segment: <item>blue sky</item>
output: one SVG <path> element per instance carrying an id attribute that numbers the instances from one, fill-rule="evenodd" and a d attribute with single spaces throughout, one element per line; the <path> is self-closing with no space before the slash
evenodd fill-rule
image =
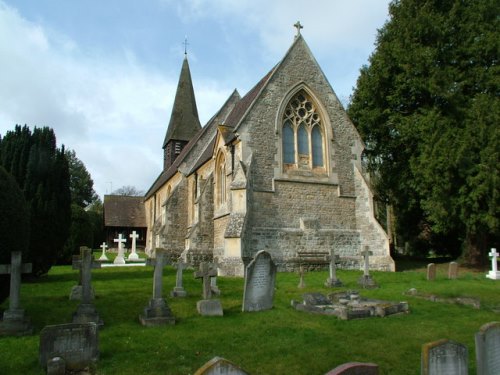
<path id="1" fill-rule="evenodd" d="M 361 67 L 373 51 L 377 30 L 387 21 L 389 0 L 313 0 L 306 2 L 295 0 L 150 0 L 144 1 L 122 0 L 36 0 L 0 0 L 0 134 L 13 129 L 16 124 L 53 127 L 59 143 L 74 150 L 92 175 L 95 191 L 102 196 L 121 186 L 130 185 L 146 192 L 162 169 L 162 143 L 168 123 L 184 52 L 183 39 L 188 39 L 188 57 L 202 125 L 210 118 L 235 88 L 243 95 L 285 55 L 297 30 L 292 25 L 299 19 L 304 28 L 301 32 L 341 101 L 346 103 L 355 85 Z"/>

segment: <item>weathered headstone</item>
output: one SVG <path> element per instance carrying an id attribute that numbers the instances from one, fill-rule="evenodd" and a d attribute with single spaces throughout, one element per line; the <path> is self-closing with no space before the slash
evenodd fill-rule
<path id="1" fill-rule="evenodd" d="M 328 373 L 324 375 L 379 375 L 378 365 L 371 363 L 354 362 L 350 362 L 341 365 L 328 372 Z"/>
<path id="2" fill-rule="evenodd" d="M 449 263 L 448 278 L 451 279 L 456 279 L 458 275 L 458 263 L 456 262 L 451 262 Z"/>
<path id="3" fill-rule="evenodd" d="M 333 250 L 332 248 L 330 256 L 329 269 L 329 278 L 326 280 L 325 285 L 327 287 L 338 287 L 342 286 L 342 284 L 341 280 L 337 278 L 336 273 L 336 263 L 340 261 L 340 257 L 339 256 L 334 254 Z"/>
<path id="4" fill-rule="evenodd" d="M 107 242 L 103 242 L 100 247 L 102 248 L 102 253 L 99 259 L 101 261 L 108 261 L 108 257 L 106 255 L 106 248 L 108 248 L 108 247 L 106 243 Z"/>
<path id="5" fill-rule="evenodd" d="M 369 252 L 369 247 L 367 246 L 366 245 L 364 251 L 361 252 L 361 256 L 363 256 L 364 260 L 364 267 L 363 274 L 358 281 L 358 284 L 364 288 L 367 289 L 377 288 L 378 286 L 369 273 L 369 256 L 374 254 L 370 250 Z"/>
<path id="6" fill-rule="evenodd" d="M 171 296 L 174 297 L 184 297 L 188 294 L 187 293 L 183 287 L 183 270 L 189 265 L 186 263 L 182 262 L 182 260 L 179 260 L 178 262 L 174 264 L 174 266 L 177 270 L 176 275 L 176 285 L 172 291 L 171 292 Z"/>
<path id="7" fill-rule="evenodd" d="M 198 312 L 202 315 L 209 316 L 223 316 L 223 311 L 222 306 L 219 300 L 215 299 L 211 299 L 212 294 L 210 278 L 217 276 L 217 270 L 210 267 L 209 263 L 201 262 L 199 271 L 196 271 L 194 277 L 202 279 L 203 289 L 203 300 L 197 301 L 197 308 Z"/>
<path id="8" fill-rule="evenodd" d="M 430 281 L 434 281 L 436 278 L 436 267 L 435 263 L 429 263 L 427 266 L 427 280 Z"/>
<path id="9" fill-rule="evenodd" d="M 299 267 L 299 281 L 298 288 L 301 289 L 305 288 L 306 286 L 304 279 L 304 270 L 301 264 Z"/>
<path id="10" fill-rule="evenodd" d="M 499 280 L 500 278 L 500 271 L 498 271 L 498 267 L 497 260 L 499 255 L 495 248 L 492 248 L 490 253 L 488 254 L 492 259 L 492 268 L 486 276 L 488 278 L 495 280 Z"/>
<path id="11" fill-rule="evenodd" d="M 81 303 L 78 305 L 77 310 L 73 315 L 73 323 L 95 323 L 99 326 L 103 326 L 103 322 L 92 303 L 91 292 L 92 288 L 91 281 L 91 272 L 92 268 L 99 268 L 100 264 L 94 261 L 91 249 L 84 247 L 80 247 L 81 255 L 81 276 L 82 292 Z"/>
<path id="12" fill-rule="evenodd" d="M 69 298 L 71 300 L 81 300 L 83 291 L 82 290 L 82 269 L 83 249 L 86 249 L 86 247 L 80 247 L 80 255 L 74 255 L 72 262 L 72 269 L 76 270 L 77 268 L 79 271 L 79 277 L 78 284 L 72 287 Z M 101 264 L 94 261 L 93 257 L 91 257 L 91 268 L 96 269 L 101 268 Z M 91 287 L 90 296 L 91 300 L 95 298 L 95 293 L 93 287 Z"/>
<path id="13" fill-rule="evenodd" d="M 246 268 L 244 290 L 242 311 L 258 311 L 270 309 L 273 307 L 274 292 L 277 267 L 273 261 L 270 254 L 264 250 L 260 250 Z"/>
<path id="14" fill-rule="evenodd" d="M 465 345 L 449 340 L 445 339 L 429 343 L 423 345 L 422 349 L 421 364 L 421 375 L 468 375 L 468 351 Z"/>
<path id="15" fill-rule="evenodd" d="M 53 368 L 56 357 L 62 358 L 64 362 L 64 366 L 66 370 L 75 371 L 83 370 L 88 367 L 95 365 L 99 357 L 98 340 L 98 326 L 94 323 L 68 323 L 70 324 L 52 325 L 43 328 L 40 334 L 39 359 L 41 366 L 46 370 L 48 366 Z"/>
<path id="16" fill-rule="evenodd" d="M 500 322 L 493 322 L 485 324 L 481 327 L 479 332 L 475 334 L 476 352 L 476 358 L 477 374 L 481 375 L 500 374 Z"/>
<path id="17" fill-rule="evenodd" d="M 10 284 L 9 307 L 3 314 L 3 319 L 0 323 L 0 336 L 7 336 L 16 335 L 14 336 L 28 335 L 32 334 L 33 328 L 28 317 L 25 316 L 25 311 L 20 306 L 21 273 L 32 273 L 32 263 L 22 263 L 22 253 L 19 251 L 15 251 L 11 253 L 11 265 L 0 265 L 0 274 L 10 274 Z"/>
<path id="18" fill-rule="evenodd" d="M 49 359 L 47 362 L 47 375 L 65 375 L 66 373 L 66 363 L 64 359 L 60 357 L 56 357 Z"/>
<path id="19" fill-rule="evenodd" d="M 137 253 L 136 252 L 136 241 L 139 237 L 135 230 L 128 236 L 132 239 L 131 252 L 128 257 L 128 260 L 133 260 L 131 261 L 139 260 L 139 257 Z"/>
<path id="20" fill-rule="evenodd" d="M 196 371 L 194 375 L 249 375 L 249 374 L 231 362 L 223 358 L 219 357 L 215 357 L 209 361 Z"/>
<path id="21" fill-rule="evenodd" d="M 118 243 L 118 254 L 114 260 L 113 263 L 116 264 L 125 264 L 124 253 L 124 249 L 123 245 L 126 243 L 126 239 L 124 238 L 123 237 L 121 233 L 120 233 L 117 239 L 114 239 L 114 242 Z"/>
<path id="22" fill-rule="evenodd" d="M 218 266 L 219 265 L 215 262 L 209 264 L 209 267 L 215 269 L 217 272 L 216 276 L 210 278 L 210 285 L 212 294 L 215 295 L 220 296 L 221 292 L 217 284 Z"/>
<path id="23" fill-rule="evenodd" d="M 148 259 L 147 265 L 154 265 L 153 284 L 153 296 L 150 300 L 148 306 L 144 308 L 144 313 L 138 317 L 142 325 L 149 326 L 156 326 L 170 324 L 175 324 L 175 319 L 166 301 L 162 296 L 162 287 L 163 269 L 167 264 L 168 260 L 166 250 L 162 249 L 156 249 L 156 259 Z"/>

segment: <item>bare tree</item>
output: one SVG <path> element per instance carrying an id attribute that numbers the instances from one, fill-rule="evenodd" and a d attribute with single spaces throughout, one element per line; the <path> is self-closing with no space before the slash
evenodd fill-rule
<path id="1" fill-rule="evenodd" d="M 112 192 L 112 195 L 134 196 L 141 196 L 145 194 L 142 190 L 138 190 L 136 187 L 128 185 L 120 187 Z"/>

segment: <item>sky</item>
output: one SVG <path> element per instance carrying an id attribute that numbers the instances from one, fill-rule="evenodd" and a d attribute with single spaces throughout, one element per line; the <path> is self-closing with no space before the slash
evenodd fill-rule
<path id="1" fill-rule="evenodd" d="M 13 129 L 17 123 L 32 128 L 46 126 L 54 128 L 58 145 L 74 150 L 92 176 L 95 191 L 102 197 L 123 186 L 132 186 L 146 193 L 162 169 L 163 157 L 162 144 L 168 125 L 187 40 L 187 52 L 201 124 L 205 124 L 236 88 L 242 96 L 249 90 L 277 63 L 282 59 L 293 41 L 296 30 L 293 26 L 299 20 L 303 26 L 302 34 L 340 100 L 346 104 L 355 86 L 359 71 L 374 50 L 377 32 L 388 19 L 388 0 L 311 0 L 307 2 L 296 0 L 71 0 L 0 0 L 0 136 Z"/>

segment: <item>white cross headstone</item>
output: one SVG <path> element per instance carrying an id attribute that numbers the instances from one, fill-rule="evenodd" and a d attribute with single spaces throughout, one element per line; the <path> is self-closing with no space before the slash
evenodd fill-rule
<path id="1" fill-rule="evenodd" d="M 114 239 L 114 242 L 118 243 L 118 254 L 113 263 L 116 264 L 125 264 L 123 243 L 124 244 L 127 240 L 124 238 L 123 238 L 121 232 L 118 237 L 118 239 Z"/>
<path id="2" fill-rule="evenodd" d="M 100 247 L 102 248 L 102 253 L 99 259 L 101 261 L 107 261 L 108 259 L 106 255 L 106 248 L 108 248 L 108 247 L 106 243 L 107 242 L 103 242 Z"/>
<path id="3" fill-rule="evenodd" d="M 128 260 L 139 260 L 139 256 L 138 255 L 136 252 L 136 239 L 140 238 L 139 237 L 135 230 L 128 236 L 132 239 L 132 243 L 131 252 L 128 257 Z"/>
<path id="4" fill-rule="evenodd" d="M 492 259 L 492 270 L 485 276 L 488 278 L 495 280 L 499 280 L 500 278 L 500 273 L 498 270 L 497 261 L 499 254 L 496 250 L 496 248 L 492 248 L 490 253 L 488 254 Z"/>

